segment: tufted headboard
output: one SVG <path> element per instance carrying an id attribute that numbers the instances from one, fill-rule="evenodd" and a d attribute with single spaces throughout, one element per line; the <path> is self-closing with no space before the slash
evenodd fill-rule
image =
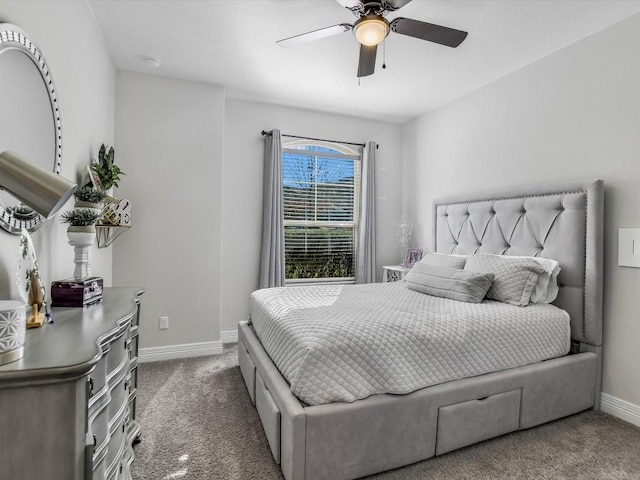
<path id="1" fill-rule="evenodd" d="M 555 259 L 560 263 L 561 271 L 558 278 L 559 294 L 553 303 L 570 314 L 572 337 L 574 341 L 598 347 L 602 345 L 603 202 L 603 182 L 599 180 L 594 182 L 564 184 L 499 192 L 483 195 L 464 195 L 434 201 L 434 244 L 436 252 L 461 254 L 480 253 L 537 256 Z"/>

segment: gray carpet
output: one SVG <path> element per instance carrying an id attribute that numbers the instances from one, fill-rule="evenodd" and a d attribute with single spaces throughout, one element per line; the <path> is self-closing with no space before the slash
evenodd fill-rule
<path id="1" fill-rule="evenodd" d="M 193 479 L 283 479 L 279 469 L 274 463 L 255 409 L 250 400 L 237 365 L 235 345 L 225 348 L 223 355 L 145 364 L 140 365 L 137 420 L 143 425 L 142 442 L 135 447 L 136 458 L 133 465 L 134 480 Z M 640 429 L 601 412 L 590 411 L 525 431 L 508 435 L 403 468 L 370 477 L 381 480 L 418 479 L 440 480 L 445 479 L 543 479 L 564 480 L 574 479 L 597 480 L 640 479 Z"/>

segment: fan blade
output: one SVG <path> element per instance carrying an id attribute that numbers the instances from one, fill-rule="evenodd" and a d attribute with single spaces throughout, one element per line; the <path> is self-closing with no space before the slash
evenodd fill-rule
<path id="1" fill-rule="evenodd" d="M 385 0 L 384 5 L 386 10 L 393 11 L 397 10 L 401 8 L 412 1 L 413 0 Z"/>
<path id="2" fill-rule="evenodd" d="M 279 40 L 275 43 L 282 47 L 287 48 L 310 42 L 331 36 L 346 32 L 352 29 L 352 25 L 344 23 L 316 30 L 291 37 Z"/>
<path id="3" fill-rule="evenodd" d="M 392 30 L 398 33 L 455 48 L 461 44 L 467 36 L 467 32 L 462 31 L 451 28 L 406 18 L 399 17 L 393 20 L 390 25 Z"/>
<path id="4" fill-rule="evenodd" d="M 337 2 L 345 8 L 351 10 L 359 8 L 360 4 L 360 0 L 336 0 Z"/>
<path id="5" fill-rule="evenodd" d="M 375 65 L 377 49 L 377 45 L 369 46 L 361 45 L 357 77 L 359 78 L 373 74 L 375 69 Z"/>

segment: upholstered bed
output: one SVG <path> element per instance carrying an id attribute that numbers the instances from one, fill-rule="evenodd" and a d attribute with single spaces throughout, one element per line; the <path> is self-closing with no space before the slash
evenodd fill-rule
<path id="1" fill-rule="evenodd" d="M 434 251 L 450 254 L 488 253 L 513 256 L 536 256 L 556 259 L 562 267 L 558 280 L 559 291 L 554 305 L 567 312 L 570 318 L 571 353 L 565 356 L 562 347 L 543 361 L 527 361 L 518 366 L 450 381 L 446 377 L 432 385 L 403 394 L 376 393 L 354 401 L 338 401 L 297 392 L 306 402 L 292 394 L 297 382 L 288 382 L 266 352 L 264 344 L 274 353 L 268 337 L 276 329 L 254 312 L 264 345 L 250 322 L 240 322 L 238 353 L 240 368 L 252 400 L 256 406 L 274 457 L 287 480 L 351 479 L 412 463 L 506 433 L 527 428 L 587 409 L 599 407 L 602 328 L 602 243 L 603 183 L 597 182 L 569 184 L 538 188 L 527 188 L 497 194 L 456 197 L 434 202 Z M 286 296 L 278 300 L 280 308 L 295 300 Z M 302 364 L 294 356 L 291 366 L 295 369 Z M 286 374 L 286 365 L 277 357 L 282 372 Z M 295 320 L 287 329 L 295 328 Z M 376 293 L 378 287 L 368 286 Z"/>

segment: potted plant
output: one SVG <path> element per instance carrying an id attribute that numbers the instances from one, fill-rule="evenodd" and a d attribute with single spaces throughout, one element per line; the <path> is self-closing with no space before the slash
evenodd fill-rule
<path id="1" fill-rule="evenodd" d="M 120 176 L 125 174 L 114 162 L 115 153 L 113 147 L 111 147 L 107 150 L 106 144 L 102 144 L 98 154 L 98 158 L 94 160 L 90 166 L 92 172 L 94 172 L 99 178 L 102 185 L 105 190 L 109 190 L 113 187 L 119 187 L 118 183 L 120 180 Z"/>
<path id="2" fill-rule="evenodd" d="M 101 216 L 101 212 L 96 212 L 91 209 L 83 208 L 79 208 L 64 212 L 61 217 L 62 223 L 68 223 L 67 235 L 70 242 L 77 242 L 92 243 L 95 238 L 95 225 Z"/>
<path id="3" fill-rule="evenodd" d="M 85 209 L 93 211 L 99 214 L 102 212 L 102 201 L 105 196 L 105 191 L 88 186 L 84 186 L 77 189 L 74 194 L 76 200 L 75 205 L 75 209 Z"/>

